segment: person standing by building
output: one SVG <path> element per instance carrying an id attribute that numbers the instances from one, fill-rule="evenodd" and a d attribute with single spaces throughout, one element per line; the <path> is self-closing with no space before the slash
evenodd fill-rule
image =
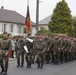
<path id="1" fill-rule="evenodd" d="M 14 54 L 15 48 L 15 43 L 13 39 L 13 36 L 10 36 L 11 43 L 12 47 L 12 50 L 10 50 L 10 58 L 14 58 Z"/>

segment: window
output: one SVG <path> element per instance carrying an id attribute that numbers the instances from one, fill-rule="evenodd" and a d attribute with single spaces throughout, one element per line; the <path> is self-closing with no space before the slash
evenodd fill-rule
<path id="1" fill-rule="evenodd" d="M 10 28 L 9 30 L 12 34 L 13 32 L 13 25 L 10 25 Z"/>
<path id="2" fill-rule="evenodd" d="M 2 24 L 2 32 L 6 31 L 6 24 Z"/>
<path id="3" fill-rule="evenodd" d="M 23 34 L 27 33 L 26 32 L 26 28 L 23 28 Z"/>
<path id="4" fill-rule="evenodd" d="M 25 32 L 25 28 L 23 26 L 22 30 L 22 34 L 26 33 Z"/>
<path id="5" fill-rule="evenodd" d="M 45 27 L 40 27 L 40 30 L 43 30 L 44 28 Z"/>
<path id="6" fill-rule="evenodd" d="M 18 33 L 21 33 L 21 26 L 18 26 Z"/>

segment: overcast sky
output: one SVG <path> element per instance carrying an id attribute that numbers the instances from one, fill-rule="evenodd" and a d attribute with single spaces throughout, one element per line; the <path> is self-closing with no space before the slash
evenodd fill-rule
<path id="1" fill-rule="evenodd" d="M 27 7 L 27 0 L 0 0 L 0 8 L 3 4 L 4 5 L 4 9 L 12 10 L 17 12 L 26 17 Z M 44 2 L 40 2 L 39 5 L 39 20 L 41 20 L 50 15 L 53 13 L 53 9 L 55 8 L 57 2 L 58 4 L 58 2 L 62 0 L 39 0 Z M 30 14 L 31 19 L 34 23 L 36 20 L 36 0 L 29 0 L 29 4 Z M 71 11 L 71 14 L 74 16 L 76 16 L 76 0 L 65 0 L 68 4 L 69 7 Z"/>

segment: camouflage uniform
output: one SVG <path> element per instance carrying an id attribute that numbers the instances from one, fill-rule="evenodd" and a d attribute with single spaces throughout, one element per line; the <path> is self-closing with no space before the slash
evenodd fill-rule
<path id="1" fill-rule="evenodd" d="M 59 64 L 60 60 L 60 45 L 61 43 L 59 39 L 57 38 L 55 38 L 54 42 L 53 53 L 54 57 L 54 61 L 53 64 Z"/>
<path id="2" fill-rule="evenodd" d="M 8 61 L 9 61 L 9 54 L 6 53 L 9 53 L 9 50 L 11 50 L 11 48 L 12 46 L 11 46 L 11 41 L 9 40 L 8 37 L 3 37 L 3 39 L 0 41 L 1 49 L 2 49 L 2 56 L 1 56 L 3 60 L 1 60 L 2 61 L 1 63 L 4 70 L 4 74 L 3 75 L 6 75 L 7 74 L 7 70 L 8 70 Z M 3 60 L 5 60 L 3 64 Z M 7 55 L 6 54 L 7 54 Z"/>
<path id="3" fill-rule="evenodd" d="M 60 63 L 62 64 L 64 61 L 64 50 L 65 46 L 63 38 L 61 39 L 61 43 L 60 54 Z"/>
<path id="4" fill-rule="evenodd" d="M 29 53 L 26 53 L 26 56 L 27 68 L 31 68 L 31 65 L 33 61 L 33 43 L 29 42 L 31 41 L 26 40 L 26 45 L 28 49 Z"/>
<path id="5" fill-rule="evenodd" d="M 21 66 L 20 65 L 20 63 L 22 68 L 24 64 L 24 57 L 25 51 L 23 47 L 24 47 L 25 43 L 25 41 L 23 40 L 19 40 L 18 43 L 17 48 L 18 46 L 17 57 L 17 65 L 18 63 L 17 67 Z M 21 64 L 20 61 L 20 55 L 21 57 Z"/>
<path id="6" fill-rule="evenodd" d="M 36 49 L 37 37 L 36 37 L 32 40 L 34 40 L 33 45 L 33 55 L 34 59 L 33 57 L 33 63 L 36 62 L 35 57 L 36 59 L 36 54 L 37 50 Z"/>
<path id="7" fill-rule="evenodd" d="M 45 51 L 44 46 L 42 43 L 42 39 L 39 38 L 37 41 L 36 46 L 37 53 L 35 54 L 37 55 L 36 58 L 36 62 L 38 65 L 37 69 L 38 68 L 42 68 L 41 69 L 43 68 L 44 60 L 44 55 Z"/>
<path id="8" fill-rule="evenodd" d="M 53 64 L 54 61 L 54 54 L 53 53 L 54 41 L 52 37 L 50 40 L 50 48 L 49 48 L 51 55 L 51 60 Z"/>
<path id="9" fill-rule="evenodd" d="M 70 53 L 70 61 L 73 61 L 74 59 L 74 48 L 75 50 L 74 46 L 74 42 L 72 41 L 71 40 L 71 44 L 70 48 L 71 46 Z"/>
<path id="10" fill-rule="evenodd" d="M 65 45 L 64 56 L 64 62 L 68 62 L 69 58 L 69 55 L 70 43 L 68 40 L 65 40 Z"/>
<path id="11" fill-rule="evenodd" d="M 45 55 L 45 59 L 47 64 L 49 64 L 49 63 L 51 59 L 50 52 L 51 40 L 48 36 L 47 38 L 44 38 L 43 43 L 46 50 Z"/>

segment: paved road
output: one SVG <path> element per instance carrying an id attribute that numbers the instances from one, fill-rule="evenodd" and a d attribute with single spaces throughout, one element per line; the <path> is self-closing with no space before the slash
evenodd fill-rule
<path id="1" fill-rule="evenodd" d="M 14 62 L 13 62 L 9 64 L 8 75 L 76 75 L 76 61 L 72 61 L 74 62 L 70 62 L 58 65 L 46 64 L 45 64 L 43 69 L 39 69 L 35 68 L 38 66 L 35 64 L 33 64 L 31 69 L 26 68 L 26 62 L 23 68 L 19 67 L 19 68 L 16 67 L 16 63 Z"/>

